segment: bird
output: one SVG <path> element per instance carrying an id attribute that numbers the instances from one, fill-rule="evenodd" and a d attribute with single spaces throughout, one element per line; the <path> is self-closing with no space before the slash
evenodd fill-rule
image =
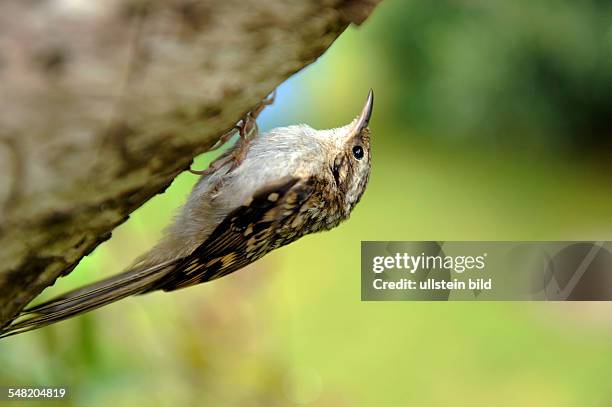
<path id="1" fill-rule="evenodd" d="M 40 328 L 98 308 L 127 297 L 159 290 L 168 292 L 214 280 L 247 266 L 275 249 L 295 241 L 304 235 L 332 229 L 347 218 L 364 193 L 371 171 L 370 136 L 369 124 L 373 107 L 373 93 L 370 89 L 360 114 L 348 124 L 337 128 L 318 130 L 304 124 L 276 128 L 260 135 L 254 122 L 261 107 L 254 109 L 255 114 L 247 114 L 238 127 L 241 138 L 204 171 L 193 171 L 201 174 L 186 202 L 166 229 L 161 240 L 123 272 L 64 294 L 24 310 L 0 330 L 0 339 Z"/>

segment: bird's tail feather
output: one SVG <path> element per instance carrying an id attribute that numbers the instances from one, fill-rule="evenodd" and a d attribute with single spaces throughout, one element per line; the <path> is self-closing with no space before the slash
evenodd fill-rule
<path id="1" fill-rule="evenodd" d="M 21 313 L 8 325 L 0 329 L 0 339 L 46 326 L 94 309 L 98 308 L 129 296 L 141 293 L 145 291 L 162 276 L 166 275 L 171 267 L 176 261 L 172 260 L 144 269 L 133 269 L 61 295 L 41 304 L 28 308 Z"/>

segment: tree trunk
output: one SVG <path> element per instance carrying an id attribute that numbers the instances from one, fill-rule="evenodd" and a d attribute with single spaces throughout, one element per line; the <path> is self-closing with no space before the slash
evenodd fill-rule
<path id="1" fill-rule="evenodd" d="M 127 219 L 129 213 L 166 188 L 178 174 L 188 168 L 194 156 L 206 151 L 252 107 L 292 74 L 318 58 L 351 22 L 361 23 L 380 0 L 128 0 L 76 1 L 25 0 L 0 4 L 0 214 L 0 326 L 4 325 L 41 291 L 74 268 L 81 258 L 111 236 L 112 229 Z"/>

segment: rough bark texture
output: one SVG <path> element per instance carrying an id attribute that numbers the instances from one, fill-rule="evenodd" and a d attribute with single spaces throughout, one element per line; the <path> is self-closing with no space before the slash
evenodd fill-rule
<path id="1" fill-rule="evenodd" d="M 76 266 L 80 259 L 111 235 L 111 231 L 148 199 L 164 190 L 178 174 L 188 168 L 194 156 L 205 151 L 247 111 L 285 79 L 320 56 L 351 22 L 362 23 L 379 0 L 250 0 L 150 0 L 27 0 L 1 3 L 0 7 L 0 327 L 44 289 Z"/>

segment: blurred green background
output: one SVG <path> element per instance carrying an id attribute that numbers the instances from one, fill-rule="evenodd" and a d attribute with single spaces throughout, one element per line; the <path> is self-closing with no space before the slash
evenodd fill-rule
<path id="1" fill-rule="evenodd" d="M 331 232 L 308 236 L 221 280 L 173 293 L 156 293 L 129 299 L 55 326 L 3 340 L 0 344 L 0 384 L 69 385 L 72 397 L 63 404 L 78 406 L 136 405 L 267 406 L 402 406 L 406 405 L 605 406 L 612 405 L 612 307 L 604 303 L 365 303 L 360 301 L 360 240 L 609 240 L 612 229 L 610 170 L 612 119 L 612 4 L 604 1 L 516 1 L 440 0 L 436 2 L 385 0 L 361 28 L 349 28 L 320 60 L 282 85 L 275 104 L 261 115 L 262 129 L 304 121 L 319 129 L 347 123 L 358 112 L 370 87 L 376 92 L 372 127 L 373 169 L 370 186 L 349 221 Z M 45 298 L 118 271 L 153 245 L 198 178 L 183 173 L 166 192 L 145 204 L 72 273 L 44 293 Z M 215 154 L 199 157 L 194 168 L 204 168 Z"/>

